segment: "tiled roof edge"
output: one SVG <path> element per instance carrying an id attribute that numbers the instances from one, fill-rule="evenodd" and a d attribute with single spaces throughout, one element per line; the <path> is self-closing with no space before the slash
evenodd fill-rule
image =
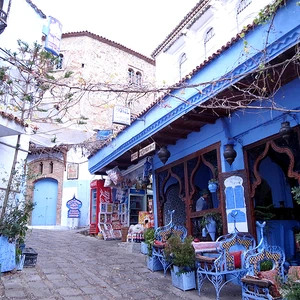
<path id="1" fill-rule="evenodd" d="M 41 11 L 43 10 L 41 10 L 30 0 L 26 0 L 26 1 L 36 12 L 41 18 L 45 19 L 48 17 Z"/>
<path id="2" fill-rule="evenodd" d="M 207 4 L 212 0 L 200 0 L 190 11 L 175 28 L 164 40 L 156 49 L 152 52 L 151 57 L 155 58 L 160 51 L 162 51 L 165 46 L 167 46 L 171 39 L 173 39 L 187 24 L 188 26 L 188 24 L 198 12 L 204 8 L 206 4 Z"/>
<path id="3" fill-rule="evenodd" d="M 153 65 L 155 65 L 155 60 L 142 54 L 135 51 L 120 44 L 108 39 L 88 31 L 81 31 L 77 32 L 72 32 L 64 33 L 62 34 L 62 38 L 75 37 L 83 36 L 87 36 L 109 45 L 117 48 L 124 51 L 141 59 Z"/>
<path id="4" fill-rule="evenodd" d="M 7 113 L 3 111 L 0 111 L 0 115 L 3 117 L 16 122 L 18 124 L 24 127 L 28 127 L 28 124 L 27 124 L 22 120 L 12 114 Z"/>

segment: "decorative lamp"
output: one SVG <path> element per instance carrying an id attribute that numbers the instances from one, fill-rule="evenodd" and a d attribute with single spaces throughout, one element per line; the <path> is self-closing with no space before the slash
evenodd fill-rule
<path id="1" fill-rule="evenodd" d="M 289 143 L 289 139 L 290 139 L 292 132 L 292 128 L 290 126 L 290 122 L 286 121 L 281 123 L 281 127 L 279 131 L 279 132 L 281 136 L 286 142 L 287 143 Z"/>
<path id="2" fill-rule="evenodd" d="M 235 151 L 233 142 L 229 142 L 226 146 L 225 144 L 225 149 L 223 155 L 226 161 L 231 165 L 234 161 L 237 155 L 237 152 Z"/>
<path id="3" fill-rule="evenodd" d="M 165 164 L 170 156 L 170 153 L 168 149 L 164 146 L 162 147 L 161 147 L 157 154 L 158 154 L 159 159 L 161 160 L 163 164 Z"/>

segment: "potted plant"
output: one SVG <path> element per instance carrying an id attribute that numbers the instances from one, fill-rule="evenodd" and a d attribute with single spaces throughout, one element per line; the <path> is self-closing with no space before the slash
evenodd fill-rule
<path id="1" fill-rule="evenodd" d="M 1 272 L 11 271 L 15 268 L 17 263 L 24 261 L 22 254 L 22 247 L 24 244 L 25 239 L 28 228 L 27 224 L 32 212 L 34 205 L 31 201 L 26 201 L 13 205 L 13 204 L 7 207 L 4 214 L 0 219 L 0 247 L 1 251 L 0 256 Z"/>
<path id="2" fill-rule="evenodd" d="M 211 193 L 212 193 L 216 192 L 218 187 L 218 183 L 217 179 L 213 178 L 209 180 L 208 183 L 208 188 Z"/>
<path id="3" fill-rule="evenodd" d="M 214 240 L 215 242 L 216 236 L 217 234 L 218 236 L 222 234 L 222 218 L 220 213 L 218 212 L 209 212 L 205 214 L 204 214 L 201 220 L 201 225 L 202 229 L 206 230 L 209 234 L 213 242 Z"/>
<path id="4" fill-rule="evenodd" d="M 172 264 L 171 272 L 172 284 L 176 287 L 182 290 L 188 290 L 196 288 L 195 274 L 195 251 L 192 245 L 193 237 L 190 236 L 185 238 L 184 241 L 181 241 L 180 236 L 174 235 L 167 240 L 165 248 L 165 253 L 166 257 Z"/>
<path id="5" fill-rule="evenodd" d="M 153 228 L 146 228 L 144 232 L 144 239 L 145 243 L 147 246 L 147 268 L 153 272 L 156 271 L 162 270 L 163 268 L 162 264 L 161 263 L 158 259 L 153 257 L 152 254 L 153 245 L 155 240 L 155 229 Z"/>

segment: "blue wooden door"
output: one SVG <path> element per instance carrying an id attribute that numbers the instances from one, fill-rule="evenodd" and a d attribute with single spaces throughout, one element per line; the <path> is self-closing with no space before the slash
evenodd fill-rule
<path id="1" fill-rule="evenodd" d="M 33 211 L 32 216 L 32 225 L 56 225 L 56 217 L 57 201 L 58 183 L 55 179 L 47 178 L 36 182 L 34 189 L 34 195 L 33 199 L 36 204 Z"/>

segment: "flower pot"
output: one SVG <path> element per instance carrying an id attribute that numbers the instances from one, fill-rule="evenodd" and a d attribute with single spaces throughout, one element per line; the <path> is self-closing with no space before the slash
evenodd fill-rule
<path id="1" fill-rule="evenodd" d="M 141 253 L 147 255 L 148 253 L 148 246 L 145 242 L 141 242 Z"/>
<path id="2" fill-rule="evenodd" d="M 152 271 L 152 272 L 157 271 L 163 270 L 163 266 L 162 265 L 158 258 L 154 256 L 148 256 L 147 259 L 147 268 Z"/>
<path id="3" fill-rule="evenodd" d="M 209 234 L 213 242 L 214 240 L 215 242 L 216 231 L 217 231 L 216 229 L 217 225 L 215 220 L 212 218 L 211 217 L 207 218 L 208 220 L 208 224 L 206 226 L 207 231 Z"/>
<path id="4" fill-rule="evenodd" d="M 216 182 L 211 182 L 208 184 L 208 188 L 211 193 L 215 193 L 217 190 L 218 186 Z"/>
<path id="5" fill-rule="evenodd" d="M 197 288 L 196 287 L 195 272 L 196 271 L 191 271 L 183 273 L 180 272 L 180 268 L 177 266 L 173 266 L 173 268 L 171 270 L 171 274 L 172 282 L 173 286 L 174 286 L 184 291 Z"/>

